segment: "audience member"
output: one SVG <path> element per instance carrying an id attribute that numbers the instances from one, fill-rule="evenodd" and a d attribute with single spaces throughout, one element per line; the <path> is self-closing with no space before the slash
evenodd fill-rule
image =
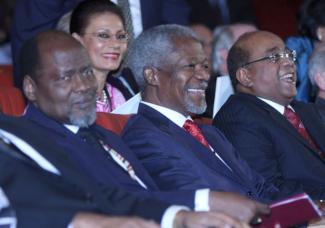
<path id="1" fill-rule="evenodd" d="M 319 112 L 321 116 L 323 122 L 325 127 L 325 50 L 320 50 L 322 51 L 317 51 L 313 54 L 312 55 L 309 61 L 309 77 L 312 85 L 317 94 L 315 102 L 315 105 Z"/>
<path id="2" fill-rule="evenodd" d="M 213 118 L 216 91 L 216 83 L 217 77 L 223 76 L 228 78 L 227 59 L 228 53 L 230 48 L 241 35 L 248 32 L 256 31 L 258 29 L 254 25 L 250 24 L 244 24 L 235 24 L 220 26 L 216 28 L 213 33 L 212 52 L 212 74 L 206 91 L 206 95 L 207 109 L 203 115 L 210 118 Z M 224 96 L 216 99 L 222 99 L 224 103 L 228 98 L 225 93 Z"/>
<path id="3" fill-rule="evenodd" d="M 213 50 L 212 58 L 213 62 L 212 67 L 213 72 L 219 76 L 228 75 L 227 63 L 227 59 L 228 53 L 231 47 L 238 39 L 242 34 L 254 31 L 258 29 L 252 24 L 237 23 L 239 24 L 234 24 L 222 26 L 216 28 L 213 33 L 213 40 L 212 44 Z"/>
<path id="4" fill-rule="evenodd" d="M 308 75 L 308 60 L 310 56 L 314 49 L 322 43 L 325 39 L 325 14 L 323 13 L 325 10 L 325 2 L 322 0 L 305 0 L 301 7 L 298 18 L 299 22 L 299 30 L 302 36 L 289 37 L 286 41 L 286 46 L 291 49 L 297 51 L 297 60 L 296 64 L 297 68 L 297 92 L 296 99 L 307 102 L 313 100 L 311 96 L 311 86 Z"/>
<path id="5" fill-rule="evenodd" d="M 311 109 L 305 110 L 305 103 L 294 100 L 296 93 L 296 85 L 295 52 L 287 48 L 281 38 L 272 33 L 264 31 L 258 31 L 242 35 L 229 51 L 228 60 L 228 69 L 232 82 L 235 87 L 236 94 L 231 96 L 214 118 L 214 126 L 219 128 L 233 144 L 243 158 L 259 173 L 263 175 L 266 180 L 273 183 L 281 189 L 294 189 L 302 187 L 304 191 L 311 195 L 315 199 L 325 199 L 325 166 L 324 161 L 325 143 L 324 139 L 325 130 L 317 113 Z"/>
<path id="6" fill-rule="evenodd" d="M 204 51 L 210 63 L 212 51 L 212 41 L 213 37 L 212 32 L 208 27 L 203 24 L 193 24 L 189 27 L 196 33 L 200 40 L 203 46 Z"/>
<path id="7" fill-rule="evenodd" d="M 68 223 L 76 228 L 83 227 L 99 228 L 110 227 L 133 227 L 137 228 L 148 227 L 158 227 L 153 221 L 161 223 L 162 227 L 171 227 L 172 224 L 165 223 L 177 208 L 154 200 L 137 198 L 112 187 L 99 186 L 81 169 L 75 166 L 61 146 L 52 140 L 46 129 L 21 118 L 9 117 L 0 115 L 0 166 L 2 171 L 0 175 L 0 184 L 16 212 L 19 227 L 68 227 Z M 233 225 L 237 227 L 246 227 L 233 219 L 220 213 L 194 213 L 183 211 L 178 211 L 174 223 L 175 227 L 196 226 L 199 222 L 207 225 Z M 150 222 L 133 216 L 137 216 L 153 220 Z M 28 134 L 27 129 L 33 130 L 33 134 Z M 192 221 L 185 221 L 187 219 Z"/>
<path id="8" fill-rule="evenodd" d="M 120 90 L 107 81 L 107 77 L 110 77 L 111 72 L 118 69 L 126 53 L 128 42 L 128 35 L 125 28 L 125 23 L 122 12 L 118 6 L 111 2 L 106 0 L 85 0 L 77 5 L 71 16 L 70 27 L 70 32 L 76 39 L 80 41 L 87 50 L 91 59 L 94 73 L 98 84 L 97 97 L 97 111 L 102 112 L 110 112 L 126 101 L 126 100 Z"/>
<path id="9" fill-rule="evenodd" d="M 14 68 L 14 78 L 15 84 L 18 88 L 22 88 L 22 82 L 23 76 L 19 71 L 19 55 L 22 44 L 27 40 L 35 35 L 39 32 L 55 28 L 56 25 L 61 16 L 70 11 L 82 0 L 28 0 L 16 0 L 16 5 L 14 19 L 12 29 L 12 44 Z M 131 0 L 129 5 L 131 16 L 134 24 L 136 25 L 134 29 L 135 35 L 141 33 L 141 31 L 159 24 L 170 23 L 174 23 L 187 25 L 189 10 L 185 0 L 180 0 L 176 1 L 172 0 Z M 123 2 L 119 0 L 112 0 L 113 3 Z"/>
<path id="10" fill-rule="evenodd" d="M 267 202 L 292 194 L 298 189 L 280 192 L 274 185 L 268 184 L 263 178 L 251 170 L 249 166 L 237 156 L 237 153 L 222 133 L 212 126 L 196 126 L 190 118 L 190 114 L 200 114 L 205 111 L 206 106 L 205 97 L 205 91 L 209 78 L 209 68 L 208 61 L 201 44 L 195 33 L 186 27 L 175 25 L 161 25 L 148 30 L 141 34 L 134 42 L 130 50 L 129 66 L 134 73 L 137 81 L 142 91 L 142 101 L 139 106 L 138 113 L 130 118 L 123 131 L 123 139 L 128 144 L 159 187 L 166 190 L 170 189 L 189 190 L 187 189 L 208 188 L 218 190 L 237 192 L 247 196 Z"/>
<path id="11" fill-rule="evenodd" d="M 11 37 L 10 30 L 12 20 L 13 12 L 15 1 L 3 0 L 1 1 L 0 2 L 0 65 L 11 65 L 12 63 L 12 58 L 10 45 L 10 41 Z"/>
<path id="12" fill-rule="evenodd" d="M 265 210 L 265 206 L 235 194 L 218 192 L 209 192 L 205 189 L 180 191 L 159 189 L 134 155 L 117 135 L 100 127 L 94 123 L 96 117 L 95 106 L 97 84 L 87 53 L 80 43 L 64 32 L 50 31 L 41 34 L 27 42 L 22 51 L 22 59 L 21 64 L 24 75 L 24 92 L 30 103 L 23 118 L 46 130 L 49 138 L 62 147 L 74 164 L 80 168 L 100 186 L 115 186 L 143 197 L 154 197 L 168 202 L 186 205 L 197 210 L 207 210 L 224 211 L 247 222 L 257 212 Z"/>
<path id="13" fill-rule="evenodd" d="M 255 23 L 256 22 L 254 9 L 250 0 L 243 0 L 239 1 L 235 0 L 199 0 L 201 1 L 193 0 L 187 0 L 190 7 L 190 23 L 201 23 L 205 24 L 212 30 L 217 26 L 235 23 L 239 23 L 243 22 L 250 23 Z"/>

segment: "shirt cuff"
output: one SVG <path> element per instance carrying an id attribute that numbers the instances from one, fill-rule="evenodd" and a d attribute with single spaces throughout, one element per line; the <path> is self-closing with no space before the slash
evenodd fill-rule
<path id="1" fill-rule="evenodd" d="M 210 210 L 209 203 L 209 194 L 210 190 L 208 189 L 200 189 L 195 192 L 195 202 L 194 207 L 195 211 L 208 211 Z"/>
<path id="2" fill-rule="evenodd" d="M 182 206 L 177 206 L 176 205 L 168 207 L 166 211 L 164 212 L 161 223 L 161 228 L 172 228 L 176 215 L 179 211 L 184 210 L 189 211 L 190 209 L 186 207 Z"/>

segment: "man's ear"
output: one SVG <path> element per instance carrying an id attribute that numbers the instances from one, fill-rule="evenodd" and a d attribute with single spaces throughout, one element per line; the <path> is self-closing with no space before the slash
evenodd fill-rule
<path id="1" fill-rule="evenodd" d="M 156 68 L 152 67 L 149 67 L 144 70 L 144 78 L 147 84 L 150 85 L 155 86 L 159 85 L 159 81 L 158 70 Z"/>
<path id="2" fill-rule="evenodd" d="M 26 97 L 29 101 L 34 102 L 36 99 L 36 92 L 37 88 L 35 81 L 28 75 L 27 74 L 24 78 L 23 83 L 23 91 Z"/>
<path id="3" fill-rule="evenodd" d="M 84 46 L 83 38 L 78 34 L 76 33 L 72 33 L 72 36 L 77 40 Z"/>
<path id="4" fill-rule="evenodd" d="M 252 86 L 253 85 L 252 76 L 249 71 L 248 69 L 242 67 L 238 69 L 236 73 L 236 77 L 239 83 L 240 84 L 245 87 L 249 87 L 248 88 Z"/>

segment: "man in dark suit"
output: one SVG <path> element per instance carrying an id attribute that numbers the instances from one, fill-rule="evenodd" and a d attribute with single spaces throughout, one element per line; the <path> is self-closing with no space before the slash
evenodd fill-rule
<path id="1" fill-rule="evenodd" d="M 208 60 L 196 35 L 188 28 L 176 25 L 164 25 L 147 30 L 136 39 L 131 47 L 128 66 L 131 68 L 142 91 L 143 100 L 138 109 L 138 113 L 130 118 L 123 131 L 123 139 L 135 153 L 160 189 L 187 189 L 206 188 L 236 192 L 259 200 L 268 201 L 293 194 L 296 190 L 284 191 L 280 192 L 275 186 L 269 184 L 260 176 L 253 171 L 238 155 L 232 146 L 220 131 L 211 126 L 200 126 L 194 130 L 190 115 L 203 113 L 206 107 L 205 92 L 210 75 L 209 71 Z M 189 132 L 196 134 L 195 138 Z"/>
<path id="2" fill-rule="evenodd" d="M 29 102 L 26 112 L 23 118 L 42 128 L 46 132 L 46 138 L 50 138 L 66 151 L 66 157 L 90 176 L 99 186 L 116 186 L 143 197 L 154 197 L 169 202 L 185 205 L 198 210 L 201 201 L 196 190 L 188 191 L 163 191 L 159 189 L 138 160 L 118 136 L 100 127 L 94 123 L 96 117 L 95 106 L 97 83 L 92 70 L 87 52 L 79 42 L 66 33 L 56 31 L 49 31 L 40 34 L 27 42 L 22 49 L 21 61 L 22 71 L 25 75 L 24 82 L 24 92 Z M 257 212 L 266 210 L 264 206 L 234 194 L 212 192 L 203 201 L 210 205 L 210 210 L 227 211 L 241 219 L 247 221 Z M 228 208 L 222 206 L 222 201 L 227 201 Z M 240 213 L 233 208 L 241 208 Z"/>
<path id="3" fill-rule="evenodd" d="M 319 116 L 314 110 L 305 108 L 307 104 L 293 100 L 296 93 L 296 84 L 295 53 L 287 48 L 281 38 L 274 34 L 264 31 L 258 31 L 241 36 L 231 49 L 228 56 L 228 71 L 237 94 L 231 96 L 215 117 L 213 124 L 224 132 L 226 136 L 233 144 L 243 158 L 258 172 L 281 189 L 294 189 L 300 186 L 315 199 L 325 199 L 325 163 L 324 159 L 325 145 L 324 137 L 325 131 Z"/>
<path id="4" fill-rule="evenodd" d="M 12 28 L 12 40 L 11 38 L 14 69 L 14 78 L 15 86 L 22 89 L 22 84 L 23 76 L 20 72 L 19 61 L 19 56 L 20 50 L 24 42 L 34 36 L 39 32 L 48 30 L 49 29 L 54 29 L 61 16 L 70 11 L 82 0 L 31 0 L 27 1 L 23 0 L 17 0 Z M 139 0 L 137 5 L 141 9 L 137 9 L 141 18 L 137 19 L 143 23 L 140 26 L 143 30 L 159 24 L 170 23 L 187 24 L 189 10 L 185 0 Z M 116 4 L 117 0 L 113 0 Z"/>
<path id="5" fill-rule="evenodd" d="M 90 227 L 94 228 L 113 227 L 140 227 L 154 228 L 159 227 L 153 223 L 139 218 L 126 216 L 137 216 L 152 220 L 158 223 L 162 220 L 165 212 L 169 205 L 155 200 L 139 198 L 133 196 L 111 186 L 99 186 L 79 167 L 72 162 L 60 145 L 55 142 L 44 128 L 22 118 L 8 117 L 0 115 L 0 185 L 11 203 L 11 207 L 15 209 L 19 227 L 66 227 L 71 224 L 75 227 Z M 241 225 L 221 214 L 214 214 L 214 219 L 218 219 L 221 224 L 233 224 L 241 228 Z M 198 216 L 190 212 L 181 212 L 188 213 L 200 220 Z M 3 196 L 0 191 L 0 203 Z M 0 206 L 0 222 L 2 211 Z"/>
<path id="6" fill-rule="evenodd" d="M 19 226 L 24 227 L 67 227 L 69 223 L 76 226 L 80 219 L 86 219 L 90 222 L 88 215 L 79 213 L 97 213 L 110 215 L 115 217 L 125 215 L 139 216 L 159 222 L 160 216 L 167 209 L 168 205 L 155 201 L 139 199 L 114 188 L 110 188 L 100 189 L 82 170 L 77 167 L 66 158 L 66 154 L 51 139 L 44 130 L 36 125 L 22 119 L 23 118 L 8 117 L 0 115 L 0 165 L 1 169 L 0 180 L 0 184 L 12 207 L 15 211 Z M 152 206 L 152 213 L 147 212 L 141 208 L 147 208 L 146 202 L 156 206 Z M 47 152 L 40 155 L 36 156 L 37 150 Z M 150 227 L 157 227 L 145 223 L 138 221 L 143 225 Z M 121 216 L 121 222 L 115 225 L 123 225 L 123 220 Z M 99 223 L 105 221 L 101 220 L 92 218 Z M 52 163 L 46 163 L 49 157 Z M 33 152 L 31 148 L 35 149 L 34 155 Z M 25 132 L 29 128 L 30 132 Z M 44 137 L 48 138 L 44 142 Z M 74 168 L 67 169 L 69 166 Z M 125 222 L 129 219 L 124 218 Z M 135 207 L 133 210 L 131 204 Z M 32 130 L 33 134 L 29 134 Z"/>

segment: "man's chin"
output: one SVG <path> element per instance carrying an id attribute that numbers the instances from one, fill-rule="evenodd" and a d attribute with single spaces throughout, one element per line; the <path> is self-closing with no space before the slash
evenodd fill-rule
<path id="1" fill-rule="evenodd" d="M 96 112 L 90 112 L 84 115 L 71 115 L 70 118 L 70 123 L 73 125 L 81 127 L 88 127 L 95 123 L 96 119 Z"/>

